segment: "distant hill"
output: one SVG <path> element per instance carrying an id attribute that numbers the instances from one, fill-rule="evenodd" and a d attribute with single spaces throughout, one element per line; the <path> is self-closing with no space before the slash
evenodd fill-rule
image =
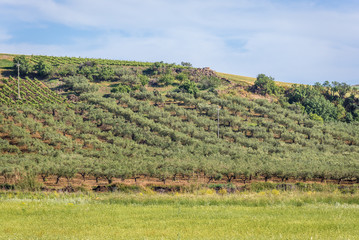
<path id="1" fill-rule="evenodd" d="M 42 56 L 27 56 L 23 57 L 3 54 L 0 58 L 0 70 L 2 75 L 0 101 L 0 183 L 16 182 L 18 178 L 29 172 L 42 178 L 45 183 L 49 176 L 59 181 L 66 178 L 69 183 L 77 176 L 105 179 L 108 183 L 128 179 L 143 181 L 149 178 L 164 182 L 182 180 L 209 182 L 216 181 L 244 183 L 254 179 L 266 181 L 270 179 L 297 181 L 331 181 L 352 183 L 359 180 L 359 124 L 333 121 L 327 122 L 316 121 L 297 104 L 290 104 L 276 96 L 259 94 L 248 91 L 257 79 L 215 72 L 207 68 L 197 68 L 160 62 L 155 63 L 98 59 Z M 17 72 L 12 70 L 11 62 L 14 57 L 18 57 L 23 67 L 20 82 L 21 100 L 17 99 Z M 281 86 L 290 87 L 291 84 L 280 83 Z"/>

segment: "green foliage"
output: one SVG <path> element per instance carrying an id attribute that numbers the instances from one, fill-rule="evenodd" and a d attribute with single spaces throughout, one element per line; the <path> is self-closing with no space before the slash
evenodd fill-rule
<path id="1" fill-rule="evenodd" d="M 352 89 L 351 87 L 344 83 L 333 82 L 332 84 L 326 82 L 322 84 L 316 82 L 314 86 L 297 85 L 295 84 L 285 92 L 289 103 L 298 103 L 302 105 L 307 113 L 312 116 L 317 116 L 321 117 L 325 121 L 332 121 L 336 120 L 350 122 L 354 121 L 353 114 L 358 105 L 358 101 L 353 94 L 349 96 L 347 96 Z"/>
<path id="2" fill-rule="evenodd" d="M 178 79 L 180 83 L 182 83 L 188 80 L 189 80 L 188 75 L 182 72 L 180 73 L 176 76 L 177 81 Z"/>
<path id="3" fill-rule="evenodd" d="M 210 90 L 198 91 L 196 83 L 188 79 L 199 79 L 195 69 L 177 70 L 175 66 L 163 63 L 131 67 L 109 65 L 112 61 L 78 62 L 78 58 L 45 58 L 31 57 L 31 61 L 37 64 L 42 60 L 52 64 L 56 70 L 54 76 L 58 77 L 61 66 L 73 65 L 77 67 L 75 75 L 58 79 L 55 88 L 75 102 L 69 106 L 62 103 L 64 99 L 35 79 L 25 78 L 20 81 L 23 101 L 16 100 L 17 84 L 13 78 L 3 81 L 0 93 L 0 152 L 0 176 L 7 182 L 12 183 L 24 169 L 32 169 L 45 181 L 51 175 L 62 181 L 66 178 L 68 182 L 78 173 L 84 178 L 91 177 L 109 182 L 130 179 L 140 181 L 147 177 L 161 181 L 167 185 L 169 181 L 223 181 L 239 183 L 262 180 L 269 182 L 272 178 L 321 181 L 330 180 L 352 182 L 358 180 L 358 127 L 356 123 L 327 122 L 323 124 L 314 120 L 331 120 L 354 121 L 358 116 L 356 95 L 345 93 L 345 99 L 339 99 L 339 91 L 333 94 L 328 85 L 290 88 L 281 99 L 282 105 L 262 99 L 253 100 L 232 96 L 223 96 L 211 90 L 217 80 L 208 78 Z M 146 90 L 149 72 L 144 69 L 151 66 L 157 72 L 151 79 L 171 78 L 158 85 L 179 84 L 178 91 L 168 91 L 164 89 Z M 90 78 L 96 78 L 101 68 L 106 69 L 106 65 L 114 70 L 112 93 L 105 92 L 109 83 L 92 83 Z M 96 92 L 101 85 L 101 93 Z"/>
<path id="4" fill-rule="evenodd" d="M 316 114 L 321 117 L 322 117 L 324 121 L 336 120 L 338 116 L 338 112 L 337 108 L 334 104 L 327 100 L 326 100 L 324 96 L 320 95 L 315 95 L 315 96 L 304 99 L 302 103 L 305 108 L 307 113 L 310 114 Z"/>
<path id="5" fill-rule="evenodd" d="M 77 67 L 74 65 L 63 65 L 57 68 L 57 74 L 62 77 L 72 76 L 76 74 L 77 72 Z"/>
<path id="6" fill-rule="evenodd" d="M 194 94 L 194 95 L 198 93 L 198 91 L 199 91 L 195 82 L 188 80 L 187 80 L 184 82 L 178 87 L 179 91 L 186 93 L 193 94 Z"/>
<path id="7" fill-rule="evenodd" d="M 78 94 L 85 93 L 90 93 L 98 91 L 99 87 L 98 85 L 92 84 L 90 83 L 88 79 L 82 76 L 72 76 L 64 78 L 64 82 L 65 82 L 67 87 L 71 90 Z"/>
<path id="8" fill-rule="evenodd" d="M 20 75 L 25 76 L 31 74 L 33 70 L 33 66 L 30 62 L 28 58 L 27 59 L 25 55 L 21 55 L 14 57 L 13 61 L 14 63 L 13 69 L 17 72 L 17 65 L 15 64 L 19 63 L 20 65 L 19 69 Z"/>
<path id="9" fill-rule="evenodd" d="M 146 86 L 149 82 L 149 78 L 145 75 L 141 75 L 143 74 L 139 75 L 139 78 L 142 86 Z"/>
<path id="10" fill-rule="evenodd" d="M 323 122 L 324 121 L 322 117 L 317 115 L 318 114 L 312 113 L 310 113 L 309 116 L 312 120 L 319 122 Z"/>
<path id="11" fill-rule="evenodd" d="M 169 74 L 164 74 L 166 75 L 161 76 L 158 80 L 159 85 L 163 86 L 167 86 L 173 84 L 174 80 L 175 79 L 173 75 Z"/>
<path id="12" fill-rule="evenodd" d="M 107 81 L 111 80 L 114 76 L 115 73 L 112 67 L 108 66 L 104 66 L 100 68 L 97 78 L 98 81 Z"/>
<path id="13" fill-rule="evenodd" d="M 253 86 L 253 90 L 263 95 L 267 94 L 271 95 L 275 95 L 279 94 L 280 90 L 281 89 L 277 86 L 276 85 L 273 78 L 264 74 L 259 74 Z"/>
<path id="14" fill-rule="evenodd" d="M 111 91 L 113 93 L 128 93 L 132 91 L 132 90 L 129 86 L 120 84 L 120 85 L 117 86 L 112 88 Z"/>
<path id="15" fill-rule="evenodd" d="M 189 62 L 181 62 L 181 65 L 185 67 L 192 67 L 192 64 Z"/>
<path id="16" fill-rule="evenodd" d="M 219 86 L 221 81 L 220 80 L 219 78 L 211 76 L 212 77 L 205 77 L 200 80 L 199 84 L 199 88 L 203 90 L 213 88 L 215 88 Z"/>
<path id="17" fill-rule="evenodd" d="M 49 64 L 49 63 L 42 60 L 38 62 L 34 67 L 37 72 L 37 75 L 41 77 L 47 77 L 52 74 L 53 69 L 51 64 Z"/>
<path id="18" fill-rule="evenodd" d="M 289 103 L 295 103 L 297 102 L 302 103 L 306 98 L 313 97 L 319 95 L 320 95 L 320 93 L 316 87 L 301 85 L 294 84 L 289 90 L 288 88 L 286 95 L 288 98 Z"/>
<path id="19" fill-rule="evenodd" d="M 20 182 L 16 184 L 16 188 L 23 191 L 39 191 L 43 188 L 43 184 L 38 182 L 36 179 L 37 175 L 31 172 L 27 172 L 24 176 L 23 175 Z"/>

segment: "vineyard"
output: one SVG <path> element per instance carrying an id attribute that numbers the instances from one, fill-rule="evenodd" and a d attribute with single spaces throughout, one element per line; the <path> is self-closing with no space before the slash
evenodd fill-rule
<path id="1" fill-rule="evenodd" d="M 21 100 L 17 98 L 17 77 L 3 78 L 0 83 L 0 183 L 15 183 L 26 175 L 32 174 L 40 177 L 44 183 L 50 178 L 56 179 L 56 184 L 65 179 L 70 183 L 78 176 L 84 179 L 104 180 L 109 183 L 131 179 L 136 182 L 151 179 L 164 183 L 180 181 L 246 183 L 253 181 L 327 181 L 353 183 L 359 182 L 359 122 L 320 122 L 310 118 L 298 104 L 282 104 L 278 101 L 263 98 L 249 99 L 231 94 L 219 94 L 216 87 L 231 87 L 229 82 L 207 71 L 171 64 L 95 59 L 36 56 L 28 56 L 30 64 L 47 63 L 56 69 L 41 81 L 35 78 L 41 68 L 20 77 Z M 73 73 L 58 74 L 62 66 L 72 66 Z M 59 84 L 52 90 L 43 84 L 55 79 Z M 108 73 L 100 72 L 106 68 Z"/>
<path id="2" fill-rule="evenodd" d="M 0 80 L 0 103 L 6 105 L 24 105 L 22 104 L 30 105 L 35 107 L 39 107 L 45 103 L 56 104 L 61 104 L 65 102 L 65 99 L 54 92 L 47 87 L 41 82 L 35 78 L 36 79 L 31 79 L 27 77 L 23 79 L 19 79 L 20 95 L 20 99 L 18 99 L 18 81 L 11 76 L 7 79 Z"/>
<path id="3" fill-rule="evenodd" d="M 49 63 L 54 66 L 69 65 L 76 65 L 81 64 L 87 62 L 92 62 L 101 65 L 108 65 L 113 66 L 111 65 L 131 66 L 148 67 L 154 64 L 151 62 L 142 62 L 134 61 L 116 60 L 108 59 L 88 58 L 84 58 L 78 57 L 80 58 L 72 57 L 56 57 L 50 56 L 34 55 L 36 56 L 31 56 L 30 61 L 34 64 L 36 64 L 42 61 L 45 61 Z M 181 65 L 177 65 L 173 64 L 177 67 L 182 67 Z"/>

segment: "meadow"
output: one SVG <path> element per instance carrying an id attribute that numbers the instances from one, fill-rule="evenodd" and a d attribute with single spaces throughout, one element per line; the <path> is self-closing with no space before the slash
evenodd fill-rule
<path id="1" fill-rule="evenodd" d="M 0 197 L 0 239 L 359 239 L 359 213 L 358 194 L 327 193 L 309 192 L 282 192 L 273 190 L 256 193 L 242 193 L 223 195 L 210 193 L 182 194 L 166 194 L 144 193 L 130 194 L 110 193 L 106 194 L 84 193 L 67 194 L 54 192 L 48 193 L 1 192 Z"/>

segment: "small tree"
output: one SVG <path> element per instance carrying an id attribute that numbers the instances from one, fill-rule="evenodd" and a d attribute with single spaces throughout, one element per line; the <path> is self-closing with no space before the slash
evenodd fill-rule
<path id="1" fill-rule="evenodd" d="M 110 80 L 114 77 L 115 73 L 113 69 L 114 68 L 112 68 L 108 66 L 104 66 L 100 68 L 97 79 L 99 80 L 97 81 L 106 81 Z"/>
<path id="2" fill-rule="evenodd" d="M 42 60 L 37 64 L 35 66 L 35 70 L 37 71 L 37 75 L 41 77 L 46 77 L 50 75 L 51 75 L 51 74 L 53 70 L 52 65 L 47 62 L 46 62 Z"/>
<path id="3" fill-rule="evenodd" d="M 142 86 L 146 86 L 149 82 L 149 78 L 147 76 L 143 75 L 139 75 L 139 78 Z"/>
<path id="4" fill-rule="evenodd" d="M 20 73 L 20 75 L 26 75 L 30 74 L 33 70 L 33 65 L 31 65 L 29 60 L 24 56 L 26 55 L 22 55 L 20 56 L 16 56 L 13 60 L 14 64 L 13 68 L 16 72 L 17 70 L 17 65 L 15 64 L 19 63 L 20 65 L 19 69 Z"/>
<path id="5" fill-rule="evenodd" d="M 180 85 L 178 89 L 183 92 L 189 93 L 192 94 L 197 94 L 198 92 L 199 91 L 195 82 L 188 80 L 186 81 L 182 84 Z"/>
<path id="6" fill-rule="evenodd" d="M 174 78 L 171 74 L 167 74 L 165 75 L 164 75 L 161 77 L 160 78 L 158 81 L 161 85 L 167 86 L 172 84 L 174 82 Z"/>
<path id="7" fill-rule="evenodd" d="M 260 74 L 258 75 L 253 87 L 253 90 L 263 95 L 267 94 L 271 95 L 275 95 L 278 94 L 279 90 L 279 87 L 276 86 L 273 78 L 264 74 Z"/>
<path id="8" fill-rule="evenodd" d="M 120 84 L 120 85 L 111 89 L 111 92 L 116 93 L 127 93 L 131 92 L 132 89 L 129 86 Z"/>
<path id="9" fill-rule="evenodd" d="M 181 62 L 181 65 L 185 67 L 192 67 L 192 64 L 189 62 Z"/>
<path id="10" fill-rule="evenodd" d="M 203 90 L 213 88 L 211 89 L 218 87 L 220 83 L 220 79 L 216 77 L 210 76 L 212 77 L 205 77 L 200 80 L 199 85 L 200 88 L 203 89 Z"/>

